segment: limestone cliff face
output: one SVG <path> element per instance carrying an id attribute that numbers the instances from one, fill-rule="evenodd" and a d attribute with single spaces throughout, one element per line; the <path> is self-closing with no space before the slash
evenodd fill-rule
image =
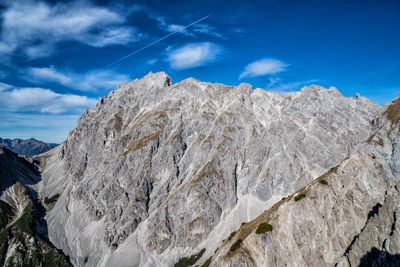
<path id="1" fill-rule="evenodd" d="M 46 216 L 50 240 L 67 254 L 75 266 L 171 266 L 182 258 L 191 256 L 206 248 L 197 264 L 211 257 L 211 265 L 281 265 L 296 244 L 297 248 L 290 264 L 312 263 L 317 258 L 321 263 L 332 264 L 351 259 L 352 252 L 345 253 L 352 240 L 363 228 L 369 211 L 378 203 L 384 203 L 389 190 L 399 177 L 398 133 L 396 111 L 391 126 L 387 107 L 382 108 L 364 97 L 350 98 L 344 97 L 334 88 L 325 89 L 319 86 L 306 87 L 297 93 L 280 94 L 259 89 L 253 90 L 250 85 L 229 86 L 201 82 L 191 78 L 173 85 L 170 77 L 164 73 L 151 73 L 143 78 L 121 86 L 100 100 L 98 104 L 84 113 L 63 144 L 37 158 L 42 164 L 42 180 L 37 187 L 39 194 L 45 198 L 59 193 L 59 199 Z M 299 201 L 286 200 L 278 210 L 279 217 L 272 217 L 275 237 L 246 233 L 239 249 L 243 253 L 227 256 L 229 249 L 226 239 L 232 231 L 240 229 L 242 222 L 257 221 L 274 203 L 306 186 L 308 197 Z M 313 181 L 336 166 L 339 172 L 328 174 L 328 186 L 319 185 Z M 316 231 L 320 231 L 322 245 L 316 244 Z M 301 231 L 296 222 L 307 225 L 308 232 Z M 276 258 L 270 258 L 270 250 L 277 254 Z M 347 226 L 351 231 L 342 239 Z M 309 247 L 318 249 L 304 254 Z"/>
<path id="2" fill-rule="evenodd" d="M 400 156 L 398 148 L 400 128 L 399 121 L 399 97 L 384 107 L 379 127 L 365 142 L 361 142 L 343 162 L 298 191 L 282 200 L 253 220 L 241 226 L 232 239 L 222 242 L 220 248 L 211 256 L 210 261 L 212 266 L 377 266 L 400 266 L 400 223 L 399 219 L 400 199 L 398 168 L 398 160 Z M 269 231 L 256 232 L 262 223 L 271 225 Z"/>

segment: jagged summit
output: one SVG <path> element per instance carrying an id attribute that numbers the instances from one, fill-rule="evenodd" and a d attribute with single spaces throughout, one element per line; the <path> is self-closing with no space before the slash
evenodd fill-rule
<path id="1" fill-rule="evenodd" d="M 325 238 L 324 253 L 330 256 L 318 259 L 322 265 L 331 265 L 348 260 L 353 263 L 361 258 L 344 256 L 354 236 L 362 232 L 362 226 L 369 223 L 368 210 L 378 201 L 382 206 L 399 178 L 398 121 L 385 113 L 393 109 L 393 105 L 383 107 L 362 98 L 345 97 L 333 88 L 327 89 L 313 85 L 294 93 L 282 94 L 253 88 L 248 84 L 233 86 L 203 82 L 190 78 L 172 85 L 172 79 L 164 72 L 149 74 L 142 78 L 120 86 L 83 114 L 65 142 L 56 148 L 35 158 L 42 163 L 41 182 L 34 186 L 42 200 L 57 198 L 46 215 L 50 240 L 70 257 L 72 263 L 77 266 L 172 266 L 182 258 L 193 256 L 199 265 L 209 260 L 213 266 L 260 265 L 290 265 L 300 261 L 307 265 L 316 261 L 317 253 L 300 258 L 300 251 L 315 251 L 316 237 L 312 229 L 332 238 Z M 313 197 L 302 202 L 286 201 L 282 209 L 275 210 L 283 197 L 294 199 L 304 187 Z M 261 222 L 273 224 L 273 231 L 268 235 L 253 234 Z M 296 239 L 281 245 L 279 235 L 286 232 L 291 228 Z M 274 214 L 283 217 L 292 213 L 294 217 L 286 221 L 285 228 L 278 229 L 280 223 Z M 352 231 L 343 231 L 344 224 L 339 222 L 349 214 Z M 355 255 L 362 255 L 368 246 L 352 250 Z M 323 188 L 314 186 L 321 178 L 328 183 Z M 294 251 L 294 257 L 288 257 L 279 251 Z M 322 205 L 323 209 L 308 210 L 314 205 Z M 239 231 L 240 235 L 228 238 L 233 231 Z M 326 209 L 332 210 L 332 205 L 336 205 L 331 213 L 322 213 Z M 348 198 L 352 199 L 356 206 L 351 206 Z M 273 217 L 264 216 L 264 210 Z M 330 189 L 329 199 L 324 197 Z M 354 192 L 363 192 L 363 197 Z"/>

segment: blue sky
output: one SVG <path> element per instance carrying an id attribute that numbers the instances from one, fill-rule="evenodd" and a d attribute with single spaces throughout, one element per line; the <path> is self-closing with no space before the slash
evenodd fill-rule
<path id="1" fill-rule="evenodd" d="M 190 76 L 205 81 L 235 85 L 246 82 L 258 88 L 283 92 L 297 91 L 305 85 L 318 84 L 326 87 L 335 86 L 346 96 L 354 96 L 357 92 L 382 105 L 396 97 L 400 90 L 400 0 L 356 1 L 206 1 L 65 1 L 3 0 L 0 5 L 0 138 L 36 138 L 51 142 L 62 142 L 75 126 L 76 121 L 85 109 L 94 105 L 98 99 L 120 84 L 145 75 L 149 72 L 166 71 L 176 83 Z M 154 42 L 154 44 L 115 64 L 108 66 L 121 58 Z M 190 27 L 183 27 L 204 18 Z M 158 42 L 162 38 L 169 34 L 173 35 Z"/>

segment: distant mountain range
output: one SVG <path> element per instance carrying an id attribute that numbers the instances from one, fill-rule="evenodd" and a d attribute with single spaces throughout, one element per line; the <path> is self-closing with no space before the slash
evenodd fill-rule
<path id="1" fill-rule="evenodd" d="M 16 153 L 23 154 L 30 156 L 32 156 L 40 154 L 46 152 L 51 149 L 57 146 L 59 144 L 51 143 L 46 143 L 42 141 L 34 139 L 35 138 L 25 139 L 18 139 L 20 138 L 12 139 L 4 139 L 0 138 L 0 144 L 13 151 Z"/>

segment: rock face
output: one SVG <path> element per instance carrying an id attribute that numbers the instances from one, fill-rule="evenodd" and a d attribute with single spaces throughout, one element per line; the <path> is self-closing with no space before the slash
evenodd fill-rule
<path id="1" fill-rule="evenodd" d="M 400 128 L 399 121 L 400 98 L 398 98 L 383 108 L 383 112 L 378 129 L 364 142 L 353 148 L 350 156 L 326 173 L 295 193 L 282 200 L 253 220 L 241 226 L 233 238 L 223 242 L 217 252 L 210 258 L 211 265 L 218 266 L 347 266 L 400 266 L 400 224 L 398 215 L 400 208 L 400 193 L 398 189 L 400 185 L 398 173 L 400 156 L 398 148 Z M 257 234 L 257 229 L 263 222 L 271 225 L 272 231 Z M 235 243 L 241 245 L 235 247 Z"/>
<path id="2" fill-rule="evenodd" d="M 35 161 L 25 156 L 18 155 L 0 145 L 0 179 L 1 183 L 0 200 L 0 262 L 1 266 L 71 266 L 67 257 L 60 251 L 55 248 L 48 239 L 46 223 L 43 219 L 44 211 L 33 190 L 21 183 L 29 185 L 38 182 L 38 166 Z"/>
<path id="3" fill-rule="evenodd" d="M 0 144 L 13 151 L 16 153 L 23 154 L 28 156 L 32 156 L 40 154 L 48 151 L 53 148 L 57 146 L 59 144 L 50 143 L 46 143 L 39 140 L 37 140 L 33 138 L 27 139 L 21 139 L 17 138 L 15 139 L 4 139 L 0 138 Z"/>
<path id="4" fill-rule="evenodd" d="M 170 77 L 163 72 L 152 74 L 119 87 L 82 115 L 74 129 L 63 144 L 37 158 L 43 169 L 41 182 L 35 187 L 42 199 L 60 196 L 46 216 L 50 240 L 67 254 L 75 266 L 172 266 L 182 258 L 197 254 L 207 248 L 195 264 L 209 263 L 213 266 L 250 266 L 313 265 L 317 262 L 323 265 L 346 264 L 358 261 L 374 248 L 398 253 L 398 230 L 382 231 L 377 226 L 397 225 L 398 200 L 395 185 L 399 178 L 400 165 L 399 148 L 399 99 L 382 108 L 364 97 L 350 98 L 344 97 L 333 87 L 328 89 L 318 86 L 305 87 L 297 93 L 280 94 L 259 89 L 253 90 L 250 85 L 228 86 L 201 82 L 191 78 L 173 85 Z M 261 221 L 270 221 L 273 231 L 259 235 L 253 233 Z M 306 197 L 298 201 L 289 196 L 303 187 Z M 232 240 L 223 241 L 235 230 L 239 231 Z M 378 237 L 372 242 L 367 239 L 372 232 Z M 327 186 L 318 182 L 324 174 Z M 232 252 L 229 248 L 236 242 L 236 249 Z"/>

